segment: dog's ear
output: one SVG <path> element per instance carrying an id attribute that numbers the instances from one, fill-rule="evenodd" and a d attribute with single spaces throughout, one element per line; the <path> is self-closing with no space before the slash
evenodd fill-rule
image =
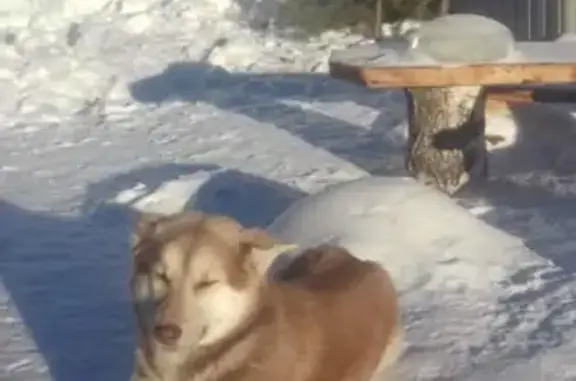
<path id="1" fill-rule="evenodd" d="M 289 251 L 297 249 L 297 245 L 293 244 L 283 244 L 268 234 L 265 230 L 257 228 L 246 228 L 241 233 L 241 244 L 245 253 L 251 258 L 260 274 L 265 274 L 272 263 L 278 256 Z"/>
<path id="2" fill-rule="evenodd" d="M 265 250 L 273 248 L 278 242 L 263 229 L 257 228 L 246 228 L 241 231 L 241 239 L 240 237 L 241 244 L 247 245 L 252 248 L 256 248 Z"/>
<path id="3" fill-rule="evenodd" d="M 133 225 L 131 236 L 131 243 L 133 248 L 140 243 L 141 239 L 145 236 L 150 235 L 154 235 L 156 232 L 156 227 L 166 216 L 158 213 L 146 212 L 136 212 Z"/>

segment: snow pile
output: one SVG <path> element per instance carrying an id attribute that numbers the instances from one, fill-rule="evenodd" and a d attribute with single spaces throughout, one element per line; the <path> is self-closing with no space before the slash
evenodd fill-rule
<path id="1" fill-rule="evenodd" d="M 32 35 L 37 30 L 50 31 L 56 31 L 68 27 L 71 23 L 82 24 L 93 22 L 113 21 L 114 19 L 123 18 L 127 21 L 137 16 L 153 17 L 162 11 L 177 8 L 183 13 L 190 12 L 204 8 L 208 8 L 217 13 L 220 17 L 234 5 L 233 0 L 203 0 L 197 1 L 192 5 L 189 1 L 177 0 L 168 1 L 164 0 L 93 0 L 89 1 L 77 0 L 20 0 L 22 1 L 2 2 L 0 6 L 0 21 L 3 28 L 20 31 L 27 28 Z"/>
<path id="2" fill-rule="evenodd" d="M 267 32 L 255 32 L 249 27 L 238 24 L 239 7 L 235 1 L 203 0 L 192 1 L 182 0 L 167 1 L 163 0 L 63 1 L 29 1 L 2 2 L 0 10 L 0 36 L 5 43 L 0 52 L 0 98 L 4 99 L 0 107 L 0 128 L 32 121 L 44 124 L 55 123 L 78 114 L 91 116 L 100 123 L 111 115 L 122 115 L 135 109 L 128 88 L 128 82 L 137 80 L 163 68 L 173 62 L 200 61 L 226 70 L 259 71 L 272 71 L 291 66 L 291 71 L 323 71 L 326 67 L 326 49 L 334 42 L 342 46 L 352 41 L 340 33 L 309 43 L 285 41 Z M 149 57 L 164 57 L 152 63 Z"/>
<path id="3" fill-rule="evenodd" d="M 512 33 L 506 26 L 495 20 L 487 17 L 471 14 L 452 14 L 425 21 L 417 22 L 413 20 L 406 20 L 398 25 L 383 28 L 385 38 L 377 43 L 356 44 L 348 49 L 333 52 L 331 61 L 363 66 L 423 66 L 432 65 L 455 66 L 494 62 L 515 62 L 526 58 L 543 60 L 550 59 L 550 54 L 539 54 L 540 58 L 535 58 L 534 53 L 528 54 L 517 46 Z"/>
<path id="4" fill-rule="evenodd" d="M 499 61 L 511 58 L 515 49 L 515 40 L 509 28 L 494 19 L 482 16 L 470 14 L 454 14 L 436 18 L 431 21 L 424 22 L 415 33 L 417 42 L 416 49 L 436 61 L 441 62 L 473 63 Z"/>

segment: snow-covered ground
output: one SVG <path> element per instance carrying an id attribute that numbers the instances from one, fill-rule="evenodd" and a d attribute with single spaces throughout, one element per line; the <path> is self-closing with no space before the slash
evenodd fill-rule
<path id="1" fill-rule="evenodd" d="M 406 130 L 404 99 L 400 91 L 369 91 L 327 78 L 325 61 L 329 50 L 358 40 L 357 36 L 329 32 L 308 43 L 283 39 L 245 27 L 236 13 L 234 0 L 72 0 L 0 1 L 0 380 L 84 381 L 125 380 L 132 360 L 131 309 L 128 306 L 128 206 L 169 211 L 192 207 L 229 214 L 248 224 L 265 226 L 294 201 L 327 186 L 373 175 L 389 177 L 401 175 Z M 477 245 L 499 253 L 476 252 L 453 254 L 465 258 L 487 255 L 516 263 L 500 275 L 508 286 L 487 282 L 486 291 L 443 298 L 416 290 L 404 297 L 410 337 L 424 342 L 409 363 L 422 368 L 412 369 L 413 380 L 576 380 L 576 124 L 568 107 L 531 106 L 516 110 L 513 116 L 491 117 L 488 131 L 506 138 L 491 149 L 491 180 L 463 193 L 457 201 L 466 213 L 451 210 L 450 215 L 438 216 L 417 212 L 437 210 L 441 214 L 446 199 L 414 195 L 415 206 L 403 210 L 402 219 L 418 221 L 414 234 L 435 231 L 439 238 L 452 235 L 474 238 Z M 446 243 L 415 239 L 400 255 L 404 257 L 428 251 L 431 257 L 446 258 Z M 438 223 L 457 215 L 458 227 Z M 418 269 L 434 274 L 436 267 L 451 268 L 431 262 L 429 269 Z M 471 261 L 483 275 L 482 260 Z M 477 247 L 464 242 L 449 248 Z M 353 207 L 357 199 L 342 196 Z M 452 346 L 462 332 L 461 346 Z M 478 244 L 482 239 L 495 241 L 484 246 Z"/>

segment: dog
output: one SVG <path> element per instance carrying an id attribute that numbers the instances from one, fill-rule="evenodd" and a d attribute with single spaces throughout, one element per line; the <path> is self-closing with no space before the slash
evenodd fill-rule
<path id="1" fill-rule="evenodd" d="M 133 231 L 132 248 L 134 267 L 132 283 L 139 337 L 136 360 L 131 380 L 180 381 L 367 381 L 386 373 L 397 356 L 402 330 L 397 297 L 390 278 L 381 265 L 357 259 L 343 248 L 331 246 L 321 246 L 304 251 L 276 274 L 267 274 L 270 264 L 279 254 L 295 248 L 276 241 L 261 229 L 244 227 L 230 218 L 194 212 L 185 212 L 169 216 L 140 215 Z"/>

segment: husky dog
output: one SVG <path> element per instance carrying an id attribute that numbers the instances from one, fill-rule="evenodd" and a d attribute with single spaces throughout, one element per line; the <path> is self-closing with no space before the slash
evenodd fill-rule
<path id="1" fill-rule="evenodd" d="M 201 381 L 368 381 L 385 374 L 397 354 L 401 329 L 396 293 L 387 273 L 380 265 L 357 259 L 341 247 L 321 246 L 306 250 L 276 274 L 267 276 L 268 267 L 276 256 L 294 247 L 278 243 L 263 230 L 243 227 L 231 218 L 192 212 L 167 216 L 141 215 L 134 230 L 133 245 L 134 272 L 132 282 L 139 330 L 139 341 L 132 380 Z"/>

